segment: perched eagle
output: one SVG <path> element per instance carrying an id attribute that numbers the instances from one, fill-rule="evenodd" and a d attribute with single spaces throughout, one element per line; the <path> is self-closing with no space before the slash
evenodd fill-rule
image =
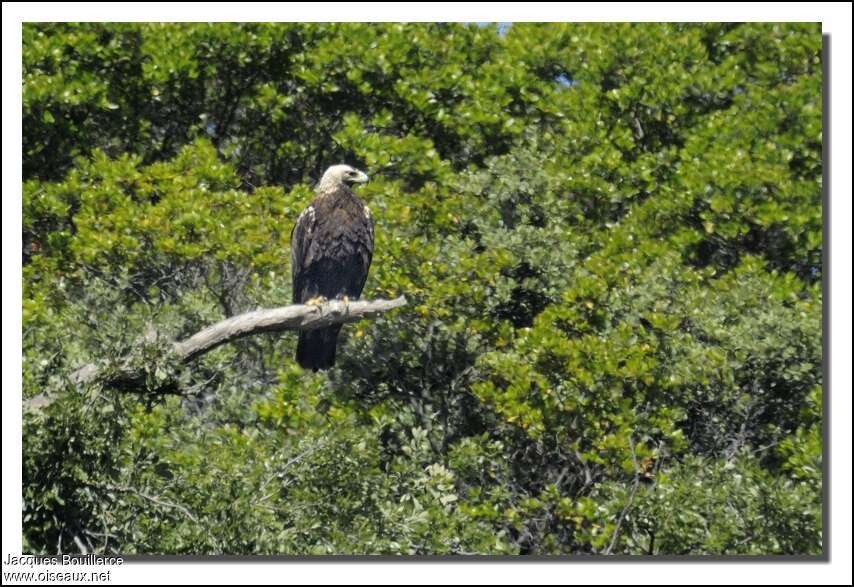
<path id="1" fill-rule="evenodd" d="M 373 253 L 374 236 L 372 218 L 369 210 L 351 189 L 351 185 L 368 181 L 367 174 L 346 165 L 335 165 L 327 169 L 316 188 L 316 197 L 300 215 L 293 229 L 291 241 L 292 255 L 293 303 L 319 303 L 331 299 L 356 299 L 360 296 L 366 280 Z M 341 324 L 326 328 L 300 332 L 296 354 L 296 359 L 300 366 L 314 370 L 331 368 L 334 364 L 337 338 Z"/>

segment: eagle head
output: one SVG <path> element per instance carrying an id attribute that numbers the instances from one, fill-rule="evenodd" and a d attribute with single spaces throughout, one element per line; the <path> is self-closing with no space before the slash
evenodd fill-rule
<path id="1" fill-rule="evenodd" d="M 365 173 L 345 164 L 338 164 L 328 168 L 323 175 L 318 186 L 318 191 L 324 191 L 333 189 L 342 185 L 350 185 L 367 182 L 369 178 Z"/>

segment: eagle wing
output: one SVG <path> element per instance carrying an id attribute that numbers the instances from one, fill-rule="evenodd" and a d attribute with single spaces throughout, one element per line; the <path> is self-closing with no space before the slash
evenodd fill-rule
<path id="1" fill-rule="evenodd" d="M 306 273 L 305 269 L 311 262 L 310 256 L 312 235 L 316 222 L 316 216 L 314 207 L 310 205 L 298 217 L 291 234 L 291 264 L 293 291 L 292 295 L 293 303 L 302 303 L 301 295 L 304 290 Z"/>

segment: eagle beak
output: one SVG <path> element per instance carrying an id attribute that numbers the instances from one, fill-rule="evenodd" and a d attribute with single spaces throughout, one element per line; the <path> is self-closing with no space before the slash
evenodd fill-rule
<path id="1" fill-rule="evenodd" d="M 355 181 L 357 183 L 365 183 L 369 181 L 369 179 L 368 175 L 360 171 L 359 171 L 357 177 Z"/>

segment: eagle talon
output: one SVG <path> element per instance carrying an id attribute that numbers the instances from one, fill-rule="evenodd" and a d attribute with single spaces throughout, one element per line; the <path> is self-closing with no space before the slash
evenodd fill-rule
<path id="1" fill-rule="evenodd" d="M 316 296 L 303 303 L 307 305 L 319 307 L 328 302 L 327 298 L 323 296 Z"/>

